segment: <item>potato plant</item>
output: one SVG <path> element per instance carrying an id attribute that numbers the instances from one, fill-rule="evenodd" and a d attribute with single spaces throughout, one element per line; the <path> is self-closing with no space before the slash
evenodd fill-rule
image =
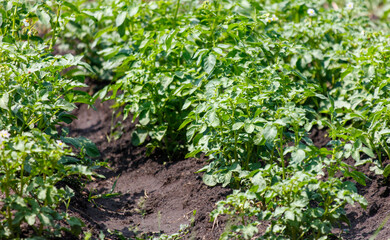
<path id="1" fill-rule="evenodd" d="M 131 134 L 134 146 L 147 145 L 149 154 L 158 149 L 164 150 L 171 162 L 181 156 L 194 157 L 205 154 L 209 163 L 202 168 L 204 183 L 210 186 L 221 185 L 235 189 L 233 193 L 219 203 L 210 216 L 213 221 L 223 214 L 228 215 L 233 223 L 220 239 L 320 239 L 337 238 L 333 229 L 349 223 L 345 210 L 347 204 L 360 204 L 364 209 L 368 202 L 357 193 L 356 183 L 364 185 L 367 177 L 356 169 L 359 165 L 371 164 L 372 170 L 388 179 L 390 167 L 384 160 L 390 158 L 389 139 L 389 41 L 388 10 L 376 16 L 370 15 L 370 10 L 389 5 L 363 1 L 314 1 L 292 0 L 283 1 L 225 0 L 195 1 L 88 0 L 22 1 L 0 1 L 1 50 L 0 117 L 1 192 L 6 195 L 2 211 L 4 229 L 0 236 L 15 237 L 22 222 L 26 222 L 41 236 L 45 230 L 58 235 L 61 228 L 54 225 L 56 220 L 65 219 L 76 236 L 82 225 L 81 221 L 55 211 L 56 207 L 72 195 L 70 188 L 57 188 L 55 184 L 67 177 L 76 174 L 91 176 L 92 159 L 99 155 L 93 144 L 84 138 L 68 138 L 65 131 L 57 133 L 59 123 L 70 123 L 74 117 L 70 113 L 75 107 L 74 102 L 91 104 L 96 99 L 116 101 L 113 107 L 119 116 L 138 124 Z M 91 98 L 87 93 L 74 89 L 83 86 L 84 76 L 99 80 L 107 84 Z M 326 130 L 330 139 L 326 147 L 317 147 L 309 136 L 313 128 Z M 52 54 L 54 49 L 75 53 L 62 56 Z M 72 145 L 81 150 L 79 156 L 64 145 Z M 258 226 L 267 223 L 267 230 L 260 232 Z M 84 68 L 68 70 L 72 65 Z M 355 162 L 347 164 L 345 160 L 350 158 Z"/>
<path id="2" fill-rule="evenodd" d="M 12 239 L 24 237 L 22 233 L 22 226 L 32 229 L 36 237 L 50 237 L 61 236 L 65 230 L 79 236 L 83 224 L 81 220 L 57 209 L 62 205 L 68 208 L 70 199 L 74 194 L 73 190 L 65 184 L 62 188 L 59 183 L 70 178 L 90 177 L 95 174 L 92 158 L 97 157 L 99 153 L 95 145 L 87 140 L 66 137 L 67 131 L 58 130 L 61 123 L 69 123 L 75 118 L 70 112 L 76 108 L 75 102 L 91 104 L 91 97 L 86 93 L 75 89 L 87 86 L 81 81 L 65 77 L 63 73 L 67 69 L 78 65 L 85 66 L 80 57 L 70 55 L 62 56 L 51 54 L 59 31 L 62 18 L 60 18 L 60 4 L 67 2 L 50 1 L 40 2 L 0 1 L 0 28 L 1 32 L 0 49 L 0 161 L 0 191 L 2 196 L 0 200 L 0 218 L 1 224 L 0 239 Z M 38 34 L 37 24 L 49 25 L 51 38 L 42 39 Z M 70 145 L 74 145 L 79 148 L 80 154 L 71 150 Z M 51 11 L 57 8 L 57 14 Z"/>
<path id="3" fill-rule="evenodd" d="M 138 126 L 132 134 L 133 144 L 138 145 L 146 142 L 151 152 L 157 148 L 165 149 L 169 156 L 188 147 L 187 157 L 193 157 L 203 153 L 209 157 L 209 164 L 202 168 L 204 182 L 211 186 L 218 184 L 234 188 L 235 192 L 225 201 L 221 201 L 211 216 L 216 217 L 220 214 L 239 215 L 240 225 L 236 225 L 221 237 L 249 238 L 257 236 L 257 225 L 264 221 L 270 222 L 270 226 L 260 238 L 324 239 L 331 235 L 332 228 L 342 221 L 348 223 L 344 210 L 345 205 L 357 202 L 364 207 L 367 203 L 357 193 L 353 183 L 344 181 L 346 177 L 351 177 L 360 184 L 365 184 L 366 176 L 343 161 L 351 156 L 356 162 L 356 166 L 366 163 L 373 163 L 377 173 L 389 175 L 389 167 L 383 166 L 381 158 L 388 153 L 388 125 L 386 108 L 388 36 L 378 29 L 389 29 L 382 21 L 372 21 L 367 14 L 372 5 L 368 6 L 362 2 L 301 1 L 206 1 L 196 4 L 185 1 L 135 1 L 121 2 L 105 0 L 92 2 L 75 1 L 81 10 L 95 17 L 75 18 L 63 42 L 64 46 L 73 41 L 83 42 L 78 48 L 105 70 L 103 75 L 113 82 L 95 96 L 104 99 L 114 99 L 125 117 L 132 115 L 133 121 L 138 120 Z M 308 134 L 314 128 L 327 128 L 331 140 L 326 148 L 315 147 Z M 326 173 L 327 178 L 320 177 Z"/>

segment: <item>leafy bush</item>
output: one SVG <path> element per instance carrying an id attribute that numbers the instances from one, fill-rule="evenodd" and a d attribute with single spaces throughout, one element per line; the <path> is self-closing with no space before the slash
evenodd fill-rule
<path id="1" fill-rule="evenodd" d="M 58 211 L 59 205 L 64 204 L 68 208 L 70 199 L 74 194 L 72 189 L 67 186 L 61 187 L 59 183 L 64 180 L 73 176 L 78 177 L 89 177 L 94 174 L 91 159 L 99 154 L 96 146 L 89 141 L 82 142 L 78 139 L 66 138 L 67 131 L 57 132 L 61 123 L 70 123 L 75 117 L 69 113 L 76 108 L 75 102 L 91 104 L 91 98 L 87 93 L 74 89 L 87 86 L 80 81 L 63 77 L 63 72 L 76 65 L 85 66 L 80 57 L 75 57 L 71 55 L 61 56 L 53 56 L 50 51 L 54 45 L 60 22 L 59 14 L 52 17 L 49 4 L 54 8 L 61 2 L 36 3 L 13 1 L 1 1 L 0 9 L 1 17 L 0 25 L 2 33 L 0 43 L 0 131 L 0 190 L 2 195 L 1 202 L 0 220 L 2 225 L 0 232 L 0 238 L 5 239 L 21 238 L 21 226 L 26 223 L 33 229 L 36 236 L 61 236 L 61 231 L 69 231 L 79 236 L 83 223 L 78 219 L 71 216 L 66 212 Z M 34 25 L 39 18 L 40 24 L 51 24 L 51 39 L 47 41 L 49 45 L 44 44 L 41 38 L 36 36 L 37 32 Z M 80 154 L 73 153 L 71 149 L 64 142 L 72 144 L 71 140 L 82 150 Z"/>

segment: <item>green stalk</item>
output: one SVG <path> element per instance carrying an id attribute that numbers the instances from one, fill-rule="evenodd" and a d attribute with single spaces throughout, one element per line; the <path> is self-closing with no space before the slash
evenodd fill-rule
<path id="1" fill-rule="evenodd" d="M 387 144 L 385 140 L 384 145 L 385 145 L 384 149 L 389 159 L 390 159 L 390 153 L 388 145 Z"/>
<path id="2" fill-rule="evenodd" d="M 298 132 L 299 130 L 297 125 L 294 125 L 295 135 L 295 146 L 298 146 L 299 142 L 299 133 Z"/>
<path id="3" fill-rule="evenodd" d="M 20 196 L 24 197 L 23 196 L 24 180 L 23 182 L 24 178 L 24 163 L 23 161 L 21 166 L 20 181 Z M 22 159 L 25 159 L 25 157 L 24 155 Z"/>
<path id="4" fill-rule="evenodd" d="M 246 164 L 248 171 L 249 169 L 249 165 L 251 156 L 252 148 L 253 145 L 252 142 L 249 142 L 247 145 L 247 157 Z"/>
<path id="5" fill-rule="evenodd" d="M 221 139 L 225 139 L 224 133 L 223 130 L 222 124 L 219 124 L 219 129 L 217 129 L 218 132 L 218 130 L 220 131 Z M 218 112 L 216 112 L 217 116 L 221 121 L 222 119 Z M 223 151 L 223 155 L 226 156 L 225 151 L 225 146 L 222 151 Z"/>
<path id="6" fill-rule="evenodd" d="M 341 203 L 335 207 L 330 211 L 329 210 L 329 214 L 333 213 L 333 212 L 345 204 L 343 201 L 342 203 Z"/>
<path id="7" fill-rule="evenodd" d="M 270 160 L 270 164 L 274 163 L 273 162 L 274 154 L 275 150 L 275 146 L 274 146 L 271 152 Z"/>
<path id="8" fill-rule="evenodd" d="M 56 34 L 57 36 L 56 32 L 59 20 L 60 14 L 60 8 L 61 8 L 59 4 L 58 6 L 56 18 L 56 20 L 53 30 L 53 35 L 51 40 L 51 44 L 50 45 L 49 50 L 52 50 L 54 45 L 56 41 Z"/>
<path id="9" fill-rule="evenodd" d="M 238 162 L 238 158 L 237 147 L 238 138 L 237 131 L 234 131 L 234 145 L 235 143 L 234 150 L 234 157 L 236 162 Z M 232 106 L 232 115 L 231 117 L 233 123 L 234 121 L 235 109 L 236 107 L 232 100 L 230 99 L 229 99 Z"/>
<path id="10" fill-rule="evenodd" d="M 16 18 L 17 10 L 17 6 L 15 6 L 15 12 L 14 10 L 13 20 L 12 33 L 12 37 L 15 37 L 16 30 L 15 27 Z"/>
<path id="11" fill-rule="evenodd" d="M 283 143 L 284 145 L 283 138 L 283 128 L 278 129 L 282 131 L 279 131 L 280 143 L 280 149 L 278 149 L 279 154 L 281 159 L 282 168 L 283 172 L 282 179 L 284 180 L 286 177 L 286 172 L 284 159 L 283 152 L 284 152 L 283 149 Z"/>
<path id="12" fill-rule="evenodd" d="M 373 139 L 375 138 L 370 136 L 369 139 L 372 147 L 373 145 L 374 149 L 374 150 L 376 153 L 381 166 L 382 169 L 383 167 L 381 156 L 381 153 L 379 148 L 375 147 L 375 146 Z"/>
<path id="13" fill-rule="evenodd" d="M 165 148 L 168 158 L 169 161 L 173 160 L 172 159 L 172 157 L 169 150 L 168 138 L 167 134 L 168 136 L 168 128 L 165 135 L 164 136 L 164 140 L 163 138 Z M 164 119 L 161 112 L 163 111 L 157 111 L 158 113 L 158 119 L 160 124 L 161 124 L 165 121 L 162 120 Z"/>
<path id="14" fill-rule="evenodd" d="M 6 199 L 8 199 L 10 195 L 10 189 L 9 182 L 10 178 L 8 166 L 6 162 L 3 162 L 5 168 L 6 174 L 5 191 Z M 11 209 L 9 205 L 7 205 L 6 209 L 7 215 L 6 217 L 11 234 L 12 237 L 13 235 L 12 216 Z"/>
<path id="15" fill-rule="evenodd" d="M 219 10 L 220 8 L 218 4 L 217 15 L 214 19 L 212 28 L 211 33 L 211 35 L 213 47 L 215 47 L 215 32 L 217 20 L 216 21 L 218 14 L 219 16 Z M 215 0 L 214 5 L 214 7 L 217 8 L 217 3 Z"/>
<path id="16" fill-rule="evenodd" d="M 174 28 L 176 28 L 176 24 L 177 16 L 180 4 L 180 0 L 177 0 L 175 13 L 174 18 L 174 25 L 173 23 Z"/>
<path id="17" fill-rule="evenodd" d="M 234 151 L 234 157 L 236 162 L 238 162 L 238 158 L 237 147 L 238 138 L 237 131 L 234 131 L 234 139 L 235 143 L 234 141 L 235 146 Z"/>

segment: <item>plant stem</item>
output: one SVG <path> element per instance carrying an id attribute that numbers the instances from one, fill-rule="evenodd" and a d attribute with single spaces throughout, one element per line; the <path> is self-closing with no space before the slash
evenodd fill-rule
<path id="1" fill-rule="evenodd" d="M 295 146 L 298 146 L 299 144 L 299 131 L 298 133 L 299 130 L 298 125 L 294 125 L 295 135 Z"/>
<path id="2" fill-rule="evenodd" d="M 176 27 L 176 22 L 178 11 L 180 4 L 180 0 L 177 0 L 175 13 L 174 18 L 174 24 L 173 25 L 175 29 Z"/>
<path id="3" fill-rule="evenodd" d="M 16 4 L 15 9 L 13 17 L 13 21 L 12 32 L 12 37 L 15 37 L 16 29 L 15 30 L 15 25 L 17 10 L 17 6 Z"/>
<path id="4" fill-rule="evenodd" d="M 10 195 L 10 188 L 9 184 L 10 180 L 10 173 L 9 175 L 10 169 L 8 168 L 8 164 L 5 162 L 3 162 L 6 174 L 5 183 L 5 191 L 6 199 L 8 199 Z M 11 233 L 11 236 L 13 236 L 12 216 L 11 209 L 9 205 L 8 203 L 6 209 L 7 214 L 6 219 L 7 217 L 8 226 Z"/>
<path id="5" fill-rule="evenodd" d="M 51 44 L 50 45 L 49 50 L 52 50 L 54 45 L 56 41 L 56 32 L 59 20 L 60 14 L 60 5 L 58 5 L 57 13 L 56 17 L 56 21 L 53 29 L 53 35 L 51 40 Z"/>
<path id="6" fill-rule="evenodd" d="M 237 144 L 238 138 L 237 131 L 234 131 L 234 139 L 235 143 L 234 141 L 235 146 L 234 147 L 234 157 L 236 162 L 238 162 L 238 157 L 237 148 Z"/>
<path id="7" fill-rule="evenodd" d="M 252 150 L 253 143 L 250 141 L 247 145 L 247 155 L 246 166 L 249 171 L 249 164 L 251 161 L 250 162 L 251 154 L 251 153 L 253 149 Z"/>
<path id="8" fill-rule="evenodd" d="M 20 196 L 24 197 L 23 196 L 23 193 L 24 183 L 23 179 L 24 181 L 24 162 L 23 162 L 22 162 L 21 167 L 20 180 Z M 22 157 L 22 161 L 23 161 L 24 158 L 25 160 L 25 154 L 23 158 Z"/>
<path id="9" fill-rule="evenodd" d="M 283 181 L 286 177 L 286 172 L 284 159 L 283 152 L 284 152 L 283 149 L 284 142 L 283 141 L 283 128 L 281 128 L 279 129 L 280 145 L 280 149 L 278 149 L 280 158 L 281 158 L 282 169 L 283 173 L 282 177 Z"/>

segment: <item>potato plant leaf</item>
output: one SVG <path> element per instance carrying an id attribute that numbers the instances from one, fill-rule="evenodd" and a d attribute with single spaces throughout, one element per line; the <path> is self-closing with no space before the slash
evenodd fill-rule
<path id="1" fill-rule="evenodd" d="M 138 146 L 144 143 L 146 138 L 148 135 L 148 131 L 143 129 L 138 128 L 133 132 L 132 137 L 132 143 L 134 146 Z"/>
<path id="2" fill-rule="evenodd" d="M 204 69 L 207 74 L 209 74 L 214 70 L 216 63 L 216 58 L 214 54 L 210 53 L 206 59 L 205 60 L 204 65 Z"/>

